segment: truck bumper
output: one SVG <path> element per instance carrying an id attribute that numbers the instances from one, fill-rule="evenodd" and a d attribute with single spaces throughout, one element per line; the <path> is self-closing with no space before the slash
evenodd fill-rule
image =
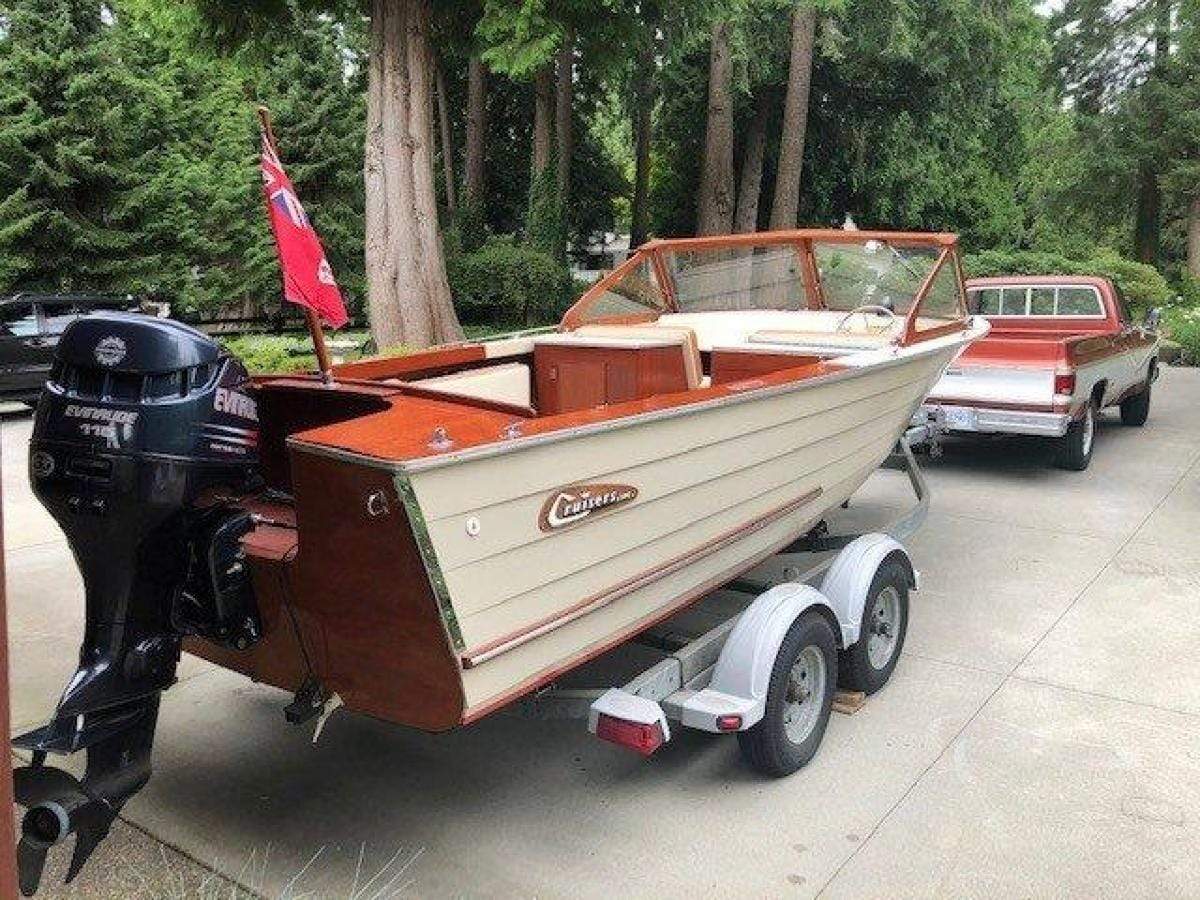
<path id="1" fill-rule="evenodd" d="M 1061 437 L 1065 435 L 1071 422 L 1071 414 L 1064 412 L 1042 412 L 953 405 L 936 402 L 927 402 L 919 408 L 913 420 L 915 425 L 931 421 L 938 422 L 946 431 L 968 433 L 996 433 L 1030 435 L 1048 437 Z"/>

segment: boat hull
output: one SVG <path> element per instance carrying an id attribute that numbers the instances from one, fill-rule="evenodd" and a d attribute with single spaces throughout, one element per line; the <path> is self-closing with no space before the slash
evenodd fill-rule
<path id="1" fill-rule="evenodd" d="M 434 732 L 472 722 L 639 633 L 749 569 L 801 536 L 853 493 L 888 454 L 923 398 L 966 341 L 954 340 L 899 354 L 892 360 L 823 377 L 769 384 L 753 379 L 713 400 L 528 437 L 416 463 L 394 463 L 295 438 L 288 443 L 294 494 L 294 529 L 262 527 L 247 548 L 264 623 L 264 640 L 246 652 L 234 652 L 192 639 L 187 649 L 258 680 L 292 690 L 310 676 L 341 697 L 348 709 Z M 560 495 L 578 496 L 586 486 L 599 489 L 600 504 L 583 515 Z"/>
<path id="2" fill-rule="evenodd" d="M 748 393 L 684 413 L 615 424 L 531 446 L 398 475 L 428 533 L 429 563 L 444 586 L 442 604 L 461 663 L 467 720 L 479 717 L 644 629 L 744 571 L 814 527 L 828 511 L 846 500 L 882 461 L 957 348 L 949 347 L 816 383 Z M 636 499 L 598 510 L 558 528 L 545 528 L 541 511 L 564 491 L 575 494 L 588 485 L 636 489 Z"/>

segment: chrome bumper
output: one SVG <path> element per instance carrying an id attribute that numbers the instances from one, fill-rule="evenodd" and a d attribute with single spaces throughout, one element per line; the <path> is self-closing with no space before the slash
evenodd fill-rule
<path id="1" fill-rule="evenodd" d="M 1030 435 L 1048 437 L 1061 437 L 1066 434 L 1072 418 L 1068 413 L 1023 411 L 961 406 L 931 402 L 921 406 L 914 417 L 914 424 L 937 422 L 945 431 L 967 433 L 998 433 Z"/>

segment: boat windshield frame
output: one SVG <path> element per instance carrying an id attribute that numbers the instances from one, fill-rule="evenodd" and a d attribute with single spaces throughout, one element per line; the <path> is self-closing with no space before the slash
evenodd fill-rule
<path id="1" fill-rule="evenodd" d="M 912 275 L 916 288 L 896 313 L 904 324 L 895 341 L 902 347 L 964 329 L 969 319 L 964 278 L 956 234 L 942 233 L 809 229 L 677 239 L 655 239 L 639 247 L 625 262 L 593 284 L 565 314 L 559 327 L 569 331 L 586 324 L 632 324 L 652 322 L 662 314 L 705 311 L 680 302 L 679 259 L 692 255 L 712 254 L 727 268 L 755 259 L 768 264 L 781 259 L 793 274 L 790 293 L 781 279 L 770 285 L 777 297 L 782 286 L 788 297 L 781 305 L 719 305 L 726 297 L 732 301 L 739 293 L 710 294 L 705 298 L 717 302 L 708 312 L 753 309 L 832 310 L 847 311 L 851 308 L 830 302 L 826 290 L 833 285 L 822 265 L 822 254 L 855 247 L 863 247 L 863 254 L 878 257 L 880 249 L 889 248 L 896 262 L 883 272 L 878 265 L 868 266 L 877 281 L 861 281 L 865 305 L 890 271 L 899 267 Z M 953 291 L 940 291 L 936 299 L 942 308 L 931 306 L 935 285 L 944 284 L 947 272 Z M 920 272 L 910 265 L 903 251 L 912 251 L 911 259 L 924 258 Z M 776 253 L 767 258 L 773 249 L 792 249 L 796 255 Z M 852 261 L 855 253 L 841 257 Z"/>

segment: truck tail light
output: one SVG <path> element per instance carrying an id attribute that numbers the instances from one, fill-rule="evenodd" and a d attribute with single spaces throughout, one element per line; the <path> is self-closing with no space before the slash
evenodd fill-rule
<path id="1" fill-rule="evenodd" d="M 628 748 L 644 756 L 649 756 L 663 744 L 665 739 L 661 725 L 657 722 L 648 724 L 638 723 L 602 714 L 597 719 L 595 732 L 597 737 Z"/>
<path id="2" fill-rule="evenodd" d="M 1073 395 L 1076 385 L 1076 375 L 1074 371 L 1064 373 L 1060 372 L 1055 374 L 1054 379 L 1054 393 L 1057 395 Z"/>

